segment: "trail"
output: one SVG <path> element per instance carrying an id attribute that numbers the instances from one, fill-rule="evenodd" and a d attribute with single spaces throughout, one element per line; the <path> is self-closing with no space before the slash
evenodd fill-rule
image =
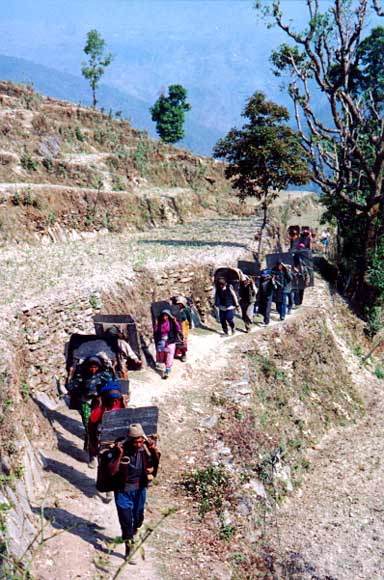
<path id="1" fill-rule="evenodd" d="M 102 572 L 104 578 L 111 578 L 111 571 L 122 564 L 123 545 L 117 546 L 110 555 L 105 547 L 111 539 L 121 535 L 114 503 L 104 504 L 104 494 L 99 494 L 95 488 L 95 471 L 88 468 L 87 455 L 82 449 L 83 430 L 77 412 L 68 410 L 63 404 L 59 409 L 49 414 L 58 439 L 58 448 L 44 449 L 44 461 L 48 491 L 41 504 L 47 507 L 45 514 L 47 519 L 54 519 L 53 530 L 63 530 L 76 526 L 48 541 L 36 559 L 34 569 L 38 580 L 51 580 L 54 571 L 55 580 L 68 580 L 94 578 L 97 571 Z M 185 410 L 180 404 L 185 392 L 206 388 L 208 378 L 213 376 L 226 365 L 233 348 L 248 336 L 240 330 L 234 336 L 224 337 L 215 330 L 203 334 L 192 332 L 189 341 L 189 353 L 186 364 L 176 361 L 170 378 L 165 381 L 153 370 L 147 369 L 138 373 L 131 373 L 131 406 L 155 404 L 160 407 L 160 433 L 165 401 L 171 402 L 171 410 L 167 409 L 175 425 L 182 419 Z M 159 564 L 150 545 L 145 547 L 146 559 L 142 562 L 139 555 L 135 556 L 138 566 L 129 566 L 121 575 L 122 579 L 132 578 L 139 572 L 141 580 L 160 580 Z M 156 502 L 156 486 L 150 489 L 145 521 L 157 521 L 159 512 L 154 519 L 151 512 L 160 511 L 153 507 Z M 254 335 L 266 329 L 257 324 L 250 334 Z M 167 449 L 167 439 L 162 439 L 160 446 L 165 454 Z M 276 319 L 271 321 L 270 328 L 282 323 Z M 239 320 L 237 327 L 243 329 L 243 323 Z"/>
<path id="2" fill-rule="evenodd" d="M 384 576 L 384 510 L 382 494 L 384 442 L 382 437 L 383 429 L 384 405 L 381 399 L 382 384 L 359 365 L 359 361 L 336 333 L 337 319 L 330 316 L 332 300 L 324 282 L 319 281 L 316 287 L 307 290 L 304 306 L 292 313 L 283 325 L 298 317 L 309 317 L 314 309 L 321 309 L 334 332 L 343 355 L 348 362 L 355 382 L 367 406 L 367 415 L 356 424 L 331 430 L 310 453 L 312 470 L 300 489 L 295 490 L 279 511 L 280 542 L 274 547 L 283 561 L 291 560 L 291 575 L 278 577 L 293 580 L 383 580 Z M 106 505 L 94 485 L 95 471 L 88 469 L 85 453 L 81 450 L 82 430 L 77 413 L 62 407 L 50 415 L 58 438 L 58 449 L 44 450 L 49 491 L 45 502 L 52 509 L 45 514 L 55 517 L 54 528 L 61 530 L 76 526 L 47 542 L 35 561 L 35 575 L 40 580 L 66 580 L 94 578 L 110 579 L 122 561 L 123 546 L 119 545 L 109 555 L 106 547 L 110 540 L 120 534 L 114 502 Z M 163 507 L 167 507 L 167 489 L 172 463 L 178 459 L 172 455 L 171 438 L 183 434 L 193 438 L 193 433 L 185 422 L 187 395 L 210 389 L 221 368 L 233 362 L 233 351 L 247 341 L 249 336 L 260 339 L 274 327 L 282 324 L 274 313 L 274 320 L 268 328 L 255 324 L 250 335 L 239 332 L 233 337 L 223 338 L 215 331 L 202 333 L 194 330 L 190 337 L 190 352 L 187 363 L 176 362 L 170 380 L 164 381 L 152 369 L 131 374 L 132 390 L 131 405 L 157 404 L 160 409 L 160 430 L 166 433 L 160 444 L 164 457 L 159 486 L 150 487 L 145 522 L 156 523 Z M 121 575 L 122 580 L 140 576 L 141 580 L 169 580 L 160 557 L 151 538 L 145 547 L 145 560 L 135 555 L 136 566 L 128 566 Z M 178 513 L 158 533 L 167 533 L 167 526 L 183 530 L 183 515 Z M 168 558 L 182 557 L 176 548 Z M 215 571 L 214 578 L 228 577 Z M 189 578 L 187 564 L 184 578 Z"/>

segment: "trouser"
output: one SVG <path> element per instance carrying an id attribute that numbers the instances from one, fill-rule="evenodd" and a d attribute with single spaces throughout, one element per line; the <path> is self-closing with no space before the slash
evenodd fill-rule
<path id="1" fill-rule="evenodd" d="M 272 298 L 268 299 L 266 299 L 260 300 L 259 309 L 259 314 L 263 315 L 265 324 L 269 324 L 270 320 L 270 316 L 272 305 Z"/>
<path id="2" fill-rule="evenodd" d="M 284 320 L 286 316 L 287 304 L 288 293 L 283 293 L 282 300 L 283 301 L 276 301 L 276 308 L 280 316 L 280 319 Z"/>
<path id="3" fill-rule="evenodd" d="M 82 422 L 85 430 L 84 439 L 84 450 L 88 450 L 89 444 L 89 437 L 88 433 L 89 423 L 89 419 L 91 412 L 91 404 L 87 402 L 81 402 L 81 406 L 79 411 L 81 416 Z"/>
<path id="4" fill-rule="evenodd" d="M 157 351 L 157 362 L 161 363 L 165 363 L 166 368 L 171 368 L 173 364 L 175 353 L 176 348 L 176 344 L 174 343 L 172 344 L 168 344 L 166 347 L 164 351 Z"/>
<path id="5" fill-rule="evenodd" d="M 246 329 L 251 325 L 253 321 L 254 308 L 254 304 L 253 302 L 251 303 L 242 303 L 240 304 L 242 313 L 242 319 L 244 322 Z"/>
<path id="6" fill-rule="evenodd" d="M 125 492 L 115 492 L 115 501 L 122 534 L 122 540 L 132 540 L 138 528 L 140 528 L 144 520 L 144 510 L 146 499 L 146 488 L 139 489 Z"/>
<path id="7" fill-rule="evenodd" d="M 234 308 L 229 310 L 219 310 L 219 312 L 220 322 L 224 333 L 228 335 L 228 325 L 233 330 L 235 325 L 233 320 L 234 318 L 235 312 Z"/>
<path id="8" fill-rule="evenodd" d="M 295 292 L 295 304 L 298 306 L 302 304 L 303 303 L 304 293 L 305 289 L 300 289 L 296 291 Z"/>
<path id="9" fill-rule="evenodd" d="M 292 290 L 288 295 L 288 311 L 290 312 L 292 309 L 295 302 L 295 295 L 296 291 L 294 290 Z"/>

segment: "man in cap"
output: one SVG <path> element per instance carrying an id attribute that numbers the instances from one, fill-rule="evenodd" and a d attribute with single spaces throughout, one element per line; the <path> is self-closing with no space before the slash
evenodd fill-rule
<path id="1" fill-rule="evenodd" d="M 124 441 L 116 443 L 117 453 L 116 459 L 110 463 L 109 471 L 111 476 L 119 475 L 121 479 L 121 491 L 115 491 L 115 501 L 122 533 L 122 537 L 125 543 L 125 557 L 128 558 L 132 550 L 134 536 L 143 523 L 144 519 L 144 510 L 146 499 L 146 490 L 149 483 L 157 474 L 160 457 L 160 453 L 156 448 L 154 438 L 147 438 L 141 425 L 137 423 L 129 426 L 127 437 Z"/>

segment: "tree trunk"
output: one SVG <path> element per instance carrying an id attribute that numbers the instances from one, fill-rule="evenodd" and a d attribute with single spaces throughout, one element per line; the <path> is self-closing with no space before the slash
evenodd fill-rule
<path id="1" fill-rule="evenodd" d="M 92 103 L 93 108 L 96 108 L 97 101 L 96 94 L 97 82 L 96 84 L 95 79 L 92 79 L 91 86 L 92 90 L 93 104 Z"/>
<path id="2" fill-rule="evenodd" d="M 262 204 L 263 214 L 263 219 L 260 231 L 258 247 L 258 258 L 261 262 L 261 255 L 263 240 L 263 235 L 267 222 L 267 217 L 268 207 L 266 199 L 266 195 L 265 194 L 264 199 L 264 200 Z"/>
<path id="3" fill-rule="evenodd" d="M 359 272 L 356 283 L 356 288 L 352 300 L 351 300 L 356 308 L 364 315 L 364 309 L 373 305 L 375 300 L 376 290 L 368 281 L 368 273 L 372 259 L 372 254 L 376 248 L 377 238 L 376 213 L 371 213 L 366 216 L 366 223 L 364 241 L 363 239 L 362 257 Z"/>

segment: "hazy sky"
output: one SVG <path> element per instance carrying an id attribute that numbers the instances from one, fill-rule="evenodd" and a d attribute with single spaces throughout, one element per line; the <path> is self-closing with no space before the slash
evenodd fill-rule
<path id="1" fill-rule="evenodd" d="M 237 119 L 246 99 L 256 90 L 265 90 L 270 98 L 279 99 L 279 84 L 270 71 L 269 56 L 272 49 L 285 39 L 281 32 L 275 28 L 270 30 L 257 17 L 253 0 L 1 0 L 0 53 L 23 58 L 67 72 L 79 75 L 86 33 L 92 28 L 99 30 L 116 58 L 105 75 L 104 81 L 151 103 L 156 99 L 161 89 L 171 84 L 180 82 L 188 88 L 192 105 L 198 104 L 200 116 L 206 124 L 225 130 Z M 299 28 L 304 24 L 306 11 L 305 0 L 284 0 L 283 5 L 288 17 L 293 19 Z M 325 0 L 321 3 L 324 10 L 331 2 Z"/>

